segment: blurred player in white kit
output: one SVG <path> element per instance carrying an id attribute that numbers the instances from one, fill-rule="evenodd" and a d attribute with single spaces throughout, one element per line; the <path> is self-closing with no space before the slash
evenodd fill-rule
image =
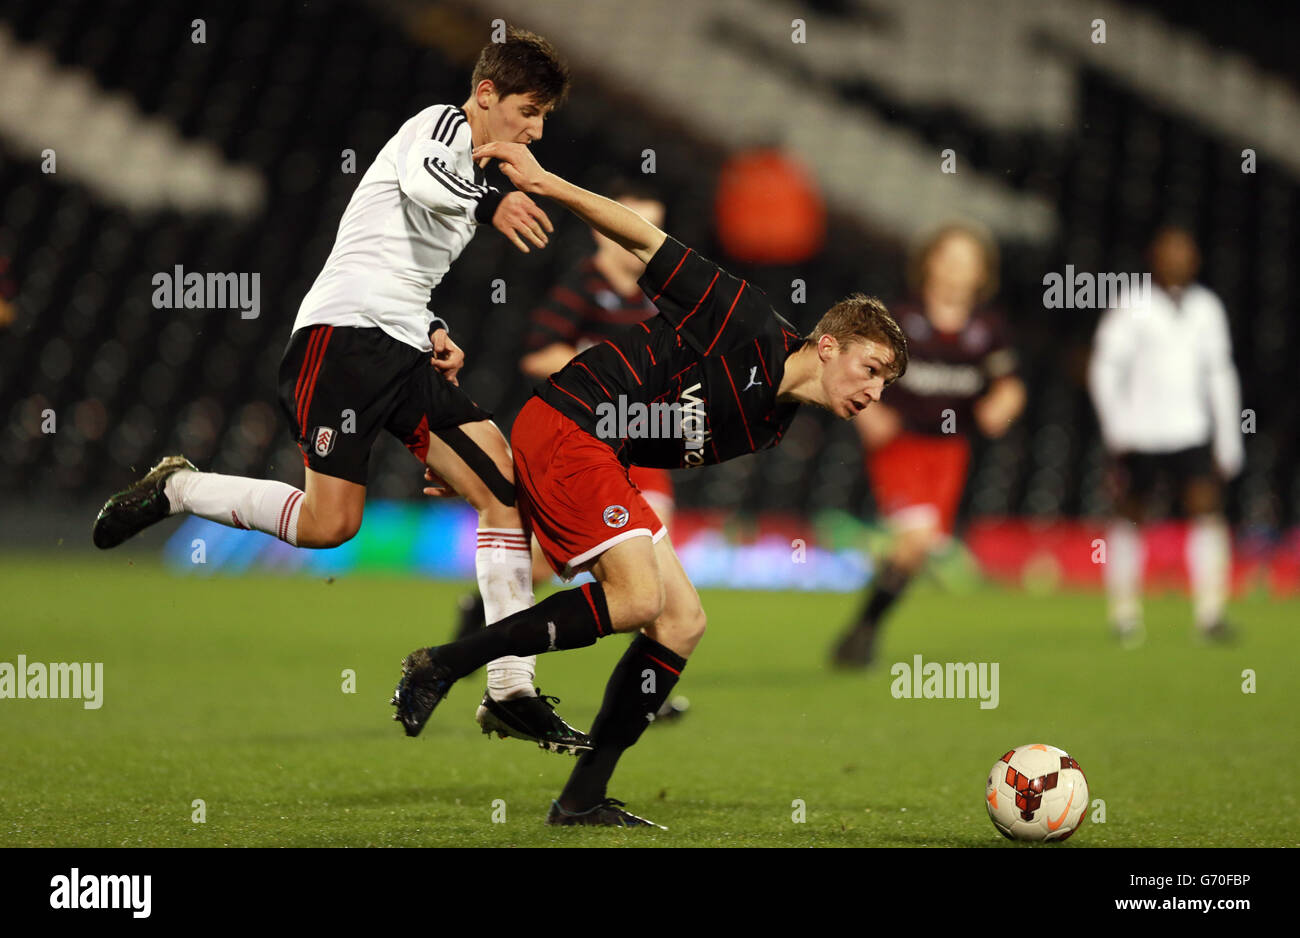
<path id="1" fill-rule="evenodd" d="M 1201 255 L 1189 232 L 1169 225 L 1159 230 L 1148 249 L 1153 282 L 1149 300 L 1105 311 L 1096 332 L 1088 380 L 1106 448 L 1114 460 L 1116 515 L 1107 533 L 1105 579 L 1111 624 L 1122 644 L 1133 646 L 1145 638 L 1140 597 L 1144 557 L 1141 529 L 1152 496 L 1163 478 L 1171 485 L 1189 520 L 1186 559 L 1194 603 L 1194 620 L 1199 636 L 1221 641 L 1232 637 L 1223 615 L 1229 588 L 1231 537 L 1223 511 L 1223 484 L 1241 471 L 1243 460 L 1239 379 L 1232 358 L 1230 334 L 1224 306 L 1212 291 L 1195 282 Z"/>

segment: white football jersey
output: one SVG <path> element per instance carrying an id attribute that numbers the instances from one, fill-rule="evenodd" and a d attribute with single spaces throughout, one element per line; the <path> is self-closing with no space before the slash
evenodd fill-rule
<path id="1" fill-rule="evenodd" d="M 1105 311 L 1097 328 L 1089 371 L 1089 384 L 1107 447 L 1114 452 L 1163 453 L 1212 443 L 1216 464 L 1230 476 L 1241 469 L 1243 458 L 1239 381 L 1232 359 L 1230 335 L 1225 310 L 1215 294 L 1199 284 L 1190 284 L 1176 299 L 1158 286 L 1152 285 L 1149 302 Z"/>
<path id="2" fill-rule="evenodd" d="M 435 105 L 410 118 L 386 144 L 361 179 L 342 216 L 333 248 L 322 270 L 301 303 L 293 331 L 312 325 L 378 327 L 395 339 L 422 350 L 431 350 L 429 335 L 432 324 L 446 325 L 428 310 L 430 294 L 471 239 L 479 222 L 490 222 L 503 193 L 483 183 L 483 173 L 473 164 L 471 132 L 464 110 L 455 106 Z"/>

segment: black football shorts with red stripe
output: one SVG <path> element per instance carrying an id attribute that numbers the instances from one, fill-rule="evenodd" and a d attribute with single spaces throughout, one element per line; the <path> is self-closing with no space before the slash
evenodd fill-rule
<path id="1" fill-rule="evenodd" d="M 491 417 L 490 413 L 477 406 L 465 391 L 449 382 L 430 362 L 431 354 L 397 340 L 377 328 L 312 325 L 292 334 L 279 370 L 279 398 L 305 462 L 313 471 L 365 485 L 370 453 L 380 430 L 389 430 L 423 463 L 426 459 L 430 433 Z"/>

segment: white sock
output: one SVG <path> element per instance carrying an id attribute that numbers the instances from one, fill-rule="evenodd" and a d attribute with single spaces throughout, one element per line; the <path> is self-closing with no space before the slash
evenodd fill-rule
<path id="1" fill-rule="evenodd" d="M 1144 548 L 1140 528 L 1131 522 L 1119 518 L 1109 526 L 1106 537 L 1107 547 L 1106 562 L 1104 566 L 1104 579 L 1109 601 L 1111 622 L 1121 629 L 1135 628 L 1141 624 L 1142 614 L 1140 595 L 1144 562 Z"/>
<path id="2" fill-rule="evenodd" d="M 169 476 L 165 483 L 165 493 L 171 506 L 171 514 L 188 513 L 232 527 L 262 531 L 297 547 L 297 530 L 303 492 L 285 483 L 186 470 L 181 470 Z"/>
<path id="3" fill-rule="evenodd" d="M 499 529 L 479 528 L 475 559 L 477 579 L 484 602 L 486 623 L 490 625 L 511 614 L 531 607 L 533 600 L 531 572 L 532 564 L 529 540 L 522 529 Z M 506 656 L 489 662 L 487 668 L 489 696 L 498 701 L 535 694 L 534 683 L 536 656 Z"/>
<path id="4" fill-rule="evenodd" d="M 1212 515 L 1195 518 L 1190 524 L 1186 544 L 1186 561 L 1193 594 L 1195 622 L 1198 628 L 1208 629 L 1220 619 L 1227 598 L 1231 553 L 1231 540 L 1227 524 L 1223 516 Z"/>

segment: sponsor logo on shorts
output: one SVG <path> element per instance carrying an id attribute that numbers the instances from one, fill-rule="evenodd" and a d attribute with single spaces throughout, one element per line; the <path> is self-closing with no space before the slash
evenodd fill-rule
<path id="1" fill-rule="evenodd" d="M 313 432 L 313 449 L 318 456 L 323 458 L 331 453 L 335 445 L 337 433 L 334 428 L 324 427 L 318 427 Z"/>
<path id="2" fill-rule="evenodd" d="M 603 513 L 603 519 L 606 525 L 612 528 L 620 528 L 626 525 L 629 518 L 629 512 L 624 506 L 618 505 L 611 505 L 606 508 Z"/>

